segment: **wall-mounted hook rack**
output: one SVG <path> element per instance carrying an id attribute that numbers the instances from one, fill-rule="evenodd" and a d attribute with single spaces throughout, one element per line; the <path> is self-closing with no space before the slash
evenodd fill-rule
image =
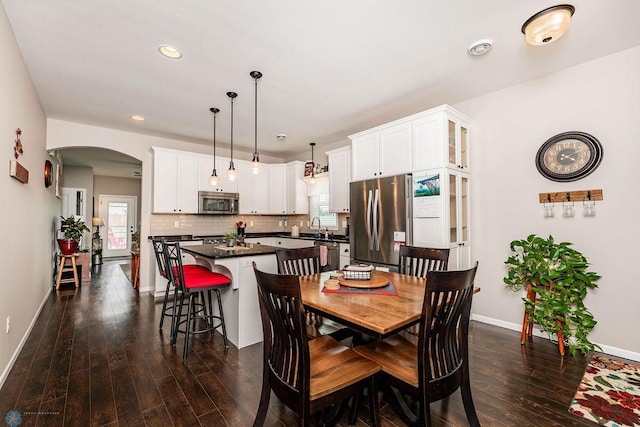
<path id="1" fill-rule="evenodd" d="M 596 189 L 594 190 L 583 190 L 563 192 L 559 192 L 539 193 L 539 203 L 552 203 L 571 202 L 594 201 L 599 201 L 603 200 L 603 189 Z"/>

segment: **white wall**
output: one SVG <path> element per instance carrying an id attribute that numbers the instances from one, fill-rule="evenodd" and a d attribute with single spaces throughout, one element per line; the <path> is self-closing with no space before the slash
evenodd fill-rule
<path id="1" fill-rule="evenodd" d="M 508 243 L 534 233 L 543 236 L 553 235 L 556 240 L 574 242 L 574 248 L 584 253 L 592 265 L 592 269 L 602 276 L 598 288 L 587 297 L 586 304 L 598 322 L 590 337 L 592 341 L 605 345 L 605 350 L 637 359 L 640 355 L 640 334 L 636 331 L 640 321 L 640 287 L 635 269 L 638 259 L 640 199 L 637 195 L 640 171 L 640 47 L 628 50 L 455 105 L 461 111 L 473 118 L 472 149 L 472 224 L 473 254 L 480 264 L 476 282 L 483 290 L 474 297 L 474 312 L 478 315 L 516 326 L 521 325 L 523 310 L 521 296 L 506 289 L 502 281 L 506 270 L 503 264 L 509 254 Z M 590 176 L 573 183 L 557 183 L 543 178 L 536 170 L 534 159 L 538 149 L 548 138 L 565 131 L 584 131 L 596 137 L 603 144 L 604 156 L 600 167 Z M 603 188 L 604 200 L 598 203 L 595 218 L 583 218 L 581 206 L 577 206 L 575 218 L 564 218 L 556 207 L 556 218 L 543 218 L 542 207 L 538 202 L 538 193 Z"/>
<path id="2" fill-rule="evenodd" d="M 55 248 L 53 240 L 56 220 L 60 213 L 61 205 L 55 194 L 55 184 L 45 189 L 43 180 L 45 160 L 50 159 L 55 164 L 55 159 L 49 157 L 45 149 L 46 127 L 46 118 L 18 48 L 3 7 L 0 6 L 0 51 L 3 57 L 0 63 L 0 134 L 2 142 L 0 150 L 0 191 L 5 207 L 1 210 L 3 244 L 0 254 L 0 268 L 3 274 L 0 289 L 0 383 L 1 387 L 30 329 L 31 323 L 52 287 L 53 259 Z M 21 128 L 24 153 L 18 160 L 29 172 L 29 184 L 23 184 L 8 176 L 9 161 L 14 159 L 12 142 L 17 128 Z M 6 316 L 11 316 L 11 333 L 5 333 Z"/>

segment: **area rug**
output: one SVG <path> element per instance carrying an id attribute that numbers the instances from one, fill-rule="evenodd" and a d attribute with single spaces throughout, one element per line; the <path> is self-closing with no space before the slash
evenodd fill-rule
<path id="1" fill-rule="evenodd" d="M 601 354 L 594 354 L 591 359 L 569 409 L 571 413 L 592 421 L 599 425 L 616 427 L 621 426 L 640 426 L 640 364 L 628 363 L 613 359 Z"/>
<path id="2" fill-rule="evenodd" d="M 131 264 L 129 263 L 125 263 L 123 264 L 119 264 L 128 281 L 131 282 Z"/>

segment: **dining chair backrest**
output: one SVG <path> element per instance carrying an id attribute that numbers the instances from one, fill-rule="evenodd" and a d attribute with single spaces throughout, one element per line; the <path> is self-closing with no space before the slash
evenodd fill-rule
<path id="1" fill-rule="evenodd" d="M 420 247 L 401 245 L 399 253 L 399 273 L 420 277 L 426 277 L 429 271 L 442 271 L 447 270 L 450 249 L 439 249 Z"/>
<path id="2" fill-rule="evenodd" d="M 168 274 L 165 263 L 165 256 L 163 250 L 163 239 L 159 238 L 153 238 L 152 241 L 157 264 L 160 273 L 163 278 L 169 279 Z"/>
<path id="3" fill-rule="evenodd" d="M 278 267 L 278 273 L 300 276 L 320 273 L 320 246 L 314 246 L 312 247 L 293 249 L 276 249 L 276 256 Z"/>
<path id="4" fill-rule="evenodd" d="M 428 393 L 431 401 L 438 400 L 450 394 L 458 388 L 464 380 L 468 381 L 468 332 L 474 283 L 478 262 L 473 268 L 461 271 L 431 271 L 427 273 L 427 278 L 418 338 L 418 376 L 421 387 L 428 387 Z"/>
<path id="5" fill-rule="evenodd" d="M 292 275 L 280 275 L 263 272 L 258 270 L 254 261 L 253 265 L 257 281 L 258 294 L 264 339 L 263 362 L 268 367 L 271 386 L 278 396 L 287 396 L 289 401 L 284 403 L 289 405 L 298 406 L 309 393 L 310 383 L 310 363 L 309 346 L 306 331 L 305 318 L 298 276 Z"/>

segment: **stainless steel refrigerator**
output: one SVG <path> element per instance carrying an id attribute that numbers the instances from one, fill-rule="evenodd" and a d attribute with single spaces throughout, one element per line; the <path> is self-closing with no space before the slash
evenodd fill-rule
<path id="1" fill-rule="evenodd" d="M 399 175 L 390 177 L 354 182 L 350 184 L 350 246 L 352 262 L 371 264 L 392 268 L 397 267 L 399 259 L 399 245 L 404 244 L 410 245 L 412 241 L 411 219 L 412 211 L 412 175 Z"/>

